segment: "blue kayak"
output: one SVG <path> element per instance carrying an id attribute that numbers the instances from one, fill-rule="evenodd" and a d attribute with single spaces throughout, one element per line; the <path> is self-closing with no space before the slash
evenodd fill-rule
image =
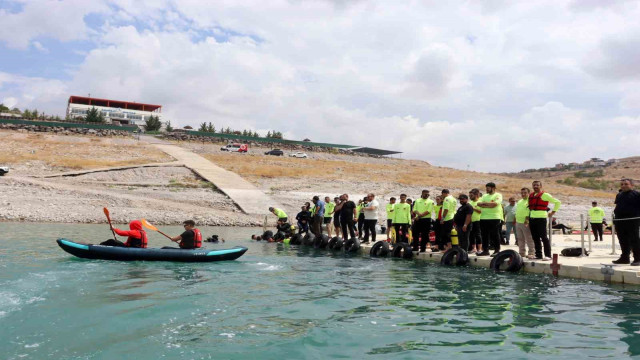
<path id="1" fill-rule="evenodd" d="M 92 259 L 129 261 L 163 261 L 186 262 L 208 262 L 234 260 L 240 257 L 248 250 L 246 247 L 238 246 L 228 249 L 213 250 L 201 248 L 192 250 L 174 249 L 142 248 L 117 247 L 78 243 L 70 240 L 61 238 L 57 240 L 58 245 L 66 252 L 81 258 Z"/>

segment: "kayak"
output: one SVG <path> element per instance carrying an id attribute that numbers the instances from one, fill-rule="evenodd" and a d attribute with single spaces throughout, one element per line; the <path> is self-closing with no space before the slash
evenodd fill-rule
<path id="1" fill-rule="evenodd" d="M 164 261 L 187 262 L 208 262 L 234 260 L 240 257 L 248 250 L 246 247 L 238 246 L 228 249 L 213 250 L 201 248 L 189 250 L 179 249 L 139 248 L 121 247 L 117 247 L 79 243 L 66 239 L 61 238 L 57 240 L 58 245 L 66 252 L 81 258 L 92 259 L 132 261 L 144 260 L 145 261 Z"/>

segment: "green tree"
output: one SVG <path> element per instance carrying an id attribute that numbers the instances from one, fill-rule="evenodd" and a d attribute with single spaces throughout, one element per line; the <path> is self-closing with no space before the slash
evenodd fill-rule
<path id="1" fill-rule="evenodd" d="M 58 115 L 56 115 L 54 119 L 54 120 L 59 121 L 61 120 L 60 116 Z"/>
<path id="2" fill-rule="evenodd" d="M 200 124 L 198 131 L 203 132 L 208 132 L 208 128 L 206 122 L 204 122 Z"/>
<path id="3" fill-rule="evenodd" d="M 145 124 L 144 126 L 146 131 L 158 131 L 161 129 L 162 125 L 161 121 L 159 120 L 159 116 L 155 116 L 151 115 L 145 120 Z"/>
<path id="4" fill-rule="evenodd" d="M 91 107 L 87 112 L 85 120 L 86 122 L 97 123 L 103 123 L 105 122 L 104 117 L 100 111 L 94 107 Z"/>
<path id="5" fill-rule="evenodd" d="M 36 110 L 38 109 L 34 109 L 31 114 L 31 116 L 33 119 L 37 119 L 39 115 L 38 111 Z"/>
<path id="6" fill-rule="evenodd" d="M 170 121 L 167 121 L 165 124 L 165 128 L 167 132 L 171 132 L 175 129 L 172 126 Z"/>
<path id="7" fill-rule="evenodd" d="M 215 133 L 216 129 L 214 125 L 210 122 L 209 121 L 207 128 L 207 132 L 214 133 Z"/>
<path id="8" fill-rule="evenodd" d="M 267 136 L 266 134 L 266 138 L 271 138 L 272 136 L 271 131 L 268 131 Z"/>
<path id="9" fill-rule="evenodd" d="M 24 118 L 29 119 L 31 118 L 31 114 L 30 110 L 26 109 L 23 112 L 23 116 Z"/>
<path id="10" fill-rule="evenodd" d="M 10 111 L 9 107 L 6 106 L 2 103 L 0 103 L 0 112 L 6 112 Z"/>

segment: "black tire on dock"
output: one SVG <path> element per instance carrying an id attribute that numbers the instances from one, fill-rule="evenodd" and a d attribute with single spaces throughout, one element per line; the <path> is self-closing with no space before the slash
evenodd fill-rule
<path id="1" fill-rule="evenodd" d="M 504 270 L 508 272 L 517 272 L 521 270 L 524 265 L 523 259 L 517 251 L 511 250 L 505 250 L 500 252 L 492 259 L 490 264 L 490 268 L 496 271 L 500 271 L 503 263 L 507 262 L 507 266 Z"/>
<path id="2" fill-rule="evenodd" d="M 344 242 L 344 248 L 345 252 L 351 252 L 349 253 L 357 252 L 360 248 L 360 243 L 358 239 L 356 238 L 352 238 Z"/>
<path id="3" fill-rule="evenodd" d="M 295 234 L 291 237 L 290 242 L 290 244 L 293 245 L 300 245 L 302 240 L 302 238 L 301 234 Z"/>
<path id="4" fill-rule="evenodd" d="M 328 236 L 323 234 L 322 237 L 322 241 L 320 245 L 321 250 L 322 249 L 326 249 L 328 245 L 329 239 L 329 237 Z"/>
<path id="5" fill-rule="evenodd" d="M 318 236 L 316 236 L 314 241 L 313 243 L 313 247 L 317 249 L 323 249 L 325 248 L 328 241 L 328 240 L 327 236 L 323 234 L 324 235 Z"/>
<path id="6" fill-rule="evenodd" d="M 375 243 L 374 243 L 370 251 L 370 256 L 375 257 L 387 257 L 389 254 L 390 250 L 389 243 L 386 241 L 379 241 Z"/>
<path id="7" fill-rule="evenodd" d="M 328 243 L 328 249 L 333 250 L 339 250 L 342 248 L 343 242 L 342 238 L 336 236 L 336 237 L 331 238 Z"/>
<path id="8" fill-rule="evenodd" d="M 444 253 L 441 259 L 441 265 L 452 265 L 461 266 L 466 265 L 469 261 L 468 253 L 464 249 L 457 247 L 453 247 Z"/>
<path id="9" fill-rule="evenodd" d="M 407 243 L 402 242 L 400 243 L 396 243 L 393 249 L 393 257 L 401 258 L 406 259 L 411 259 L 413 258 L 413 254 L 411 246 Z"/>
<path id="10" fill-rule="evenodd" d="M 302 244 L 306 246 L 313 246 L 316 237 L 313 233 L 309 232 L 303 237 L 302 242 Z"/>

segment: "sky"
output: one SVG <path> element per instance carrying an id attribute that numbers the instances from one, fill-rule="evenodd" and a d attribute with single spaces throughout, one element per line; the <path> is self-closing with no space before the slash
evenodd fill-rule
<path id="1" fill-rule="evenodd" d="M 425 160 L 434 165 L 493 172 L 517 171 L 601 157 L 605 159 L 640 155 L 640 1 L 609 0 L 459 1 L 274 0 L 270 1 L 128 0 L 0 0 L 0 101 L 9 107 L 28 108 L 63 117 L 70 94 L 163 105 L 163 116 L 175 127 L 211 122 L 218 128 L 249 129 L 265 134 L 269 130 L 280 130 L 286 138 L 367 146 L 404 152 L 401 158 Z"/>

